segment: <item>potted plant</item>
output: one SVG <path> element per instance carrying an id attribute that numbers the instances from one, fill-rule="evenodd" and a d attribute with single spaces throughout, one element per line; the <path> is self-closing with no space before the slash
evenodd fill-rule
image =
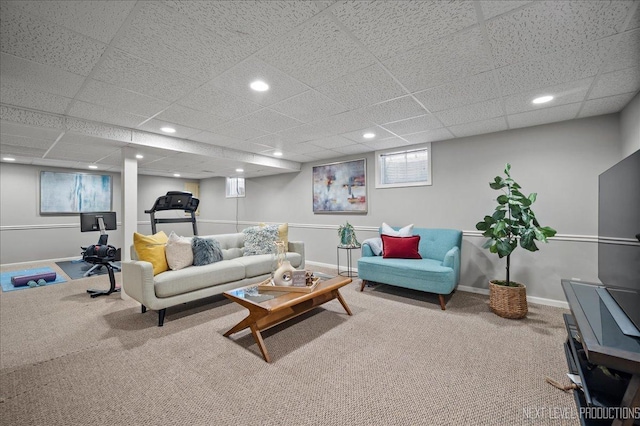
<path id="1" fill-rule="evenodd" d="M 338 235 L 340 238 L 340 245 L 344 247 L 360 247 L 360 243 L 357 241 L 354 228 L 348 221 L 345 225 L 340 225 L 338 229 Z"/>
<path id="2" fill-rule="evenodd" d="M 497 199 L 498 205 L 491 216 L 485 216 L 483 220 L 476 224 L 476 229 L 483 231 L 482 235 L 488 238 L 484 246 L 492 253 L 498 254 L 499 258 L 506 257 L 506 280 L 490 280 L 490 307 L 493 312 L 502 317 L 509 318 L 522 318 L 527 315 L 526 288 L 523 284 L 510 281 L 510 255 L 519 246 L 532 252 L 537 251 L 536 241 L 547 242 L 547 238 L 554 236 L 557 231 L 549 227 L 541 227 L 531 207 L 537 196 L 535 192 L 526 197 L 521 191 L 521 186 L 513 180 L 510 174 L 511 165 L 507 163 L 504 172 L 506 177 L 496 176 L 493 182 L 489 184 L 491 188 L 503 192 Z"/>

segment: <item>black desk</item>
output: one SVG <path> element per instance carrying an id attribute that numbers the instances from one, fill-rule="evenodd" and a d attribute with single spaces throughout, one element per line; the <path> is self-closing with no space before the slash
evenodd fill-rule
<path id="1" fill-rule="evenodd" d="M 594 284 L 567 280 L 562 280 L 562 286 L 571 310 L 572 315 L 564 315 L 565 323 L 568 333 L 568 338 L 565 347 L 567 362 L 572 373 L 580 375 L 584 391 L 573 391 L 583 425 L 595 424 L 634 425 L 634 419 L 628 416 L 616 419 L 609 424 L 589 418 L 590 408 L 592 414 L 601 406 L 624 408 L 627 413 L 633 412 L 640 416 L 640 343 L 640 339 L 623 334 L 606 306 L 597 293 L 598 285 Z M 617 371 L 620 379 L 614 380 L 602 373 L 598 366 L 603 366 Z"/>

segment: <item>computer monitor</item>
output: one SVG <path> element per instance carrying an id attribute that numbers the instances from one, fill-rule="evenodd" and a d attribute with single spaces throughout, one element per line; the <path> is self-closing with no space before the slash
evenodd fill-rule
<path id="1" fill-rule="evenodd" d="M 81 232 L 100 231 L 102 235 L 108 230 L 117 230 L 116 213 L 114 212 L 91 212 L 89 213 L 80 213 L 80 224 Z"/>

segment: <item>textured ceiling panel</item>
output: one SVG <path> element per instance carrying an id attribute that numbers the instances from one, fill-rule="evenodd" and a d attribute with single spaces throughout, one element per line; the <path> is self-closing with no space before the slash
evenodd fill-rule
<path id="1" fill-rule="evenodd" d="M 302 122 L 293 118 L 288 117 L 275 111 L 266 108 L 245 116 L 235 121 L 238 125 L 244 125 L 264 131 L 274 133 L 289 128 L 295 127 L 301 125 Z"/>
<path id="2" fill-rule="evenodd" d="M 357 144 L 345 146 L 338 147 L 331 149 L 334 151 L 341 154 L 350 155 L 365 153 L 371 151 L 371 148 L 365 145 L 357 143 Z"/>
<path id="3" fill-rule="evenodd" d="M 138 116 L 103 106 L 75 100 L 69 110 L 68 114 L 72 116 L 94 121 L 125 127 L 134 128 L 148 118 L 146 117 Z"/>
<path id="4" fill-rule="evenodd" d="M 381 103 L 360 110 L 362 114 L 377 124 L 383 124 L 401 120 L 406 118 L 424 115 L 426 111 L 410 96 L 406 96 L 404 97 Z"/>
<path id="5" fill-rule="evenodd" d="M 0 12 L 2 19 L 0 26 L 0 50 L 5 53 L 42 64 L 49 65 L 70 72 L 84 76 L 88 75 L 106 49 L 106 45 L 57 25 L 53 24 L 10 6 L 2 2 L 0 6 Z"/>
<path id="6" fill-rule="evenodd" d="M 347 35 L 327 16 L 320 16 L 317 18 L 307 22 L 291 32 L 288 37 L 278 44 L 268 46 L 256 54 L 259 58 L 294 77 L 309 86 L 314 87 L 335 79 L 352 71 L 360 69 L 372 64 L 375 60 L 367 52 L 363 52 L 355 42 Z"/>
<path id="7" fill-rule="evenodd" d="M 233 138 L 244 140 L 250 139 L 265 135 L 266 132 L 251 127 L 242 123 L 234 122 L 228 122 L 212 130 L 216 133 Z"/>
<path id="8" fill-rule="evenodd" d="M 586 117 L 607 114 L 617 112 L 626 106 L 631 100 L 636 93 L 628 93 L 624 94 L 590 100 L 586 101 L 578 117 Z"/>
<path id="9" fill-rule="evenodd" d="M 603 74 L 598 77 L 590 94 L 588 99 L 593 99 L 603 97 L 631 92 L 637 92 L 640 88 L 640 67 L 635 67 Z"/>
<path id="10" fill-rule="evenodd" d="M 8 134 L 1 133 L 0 136 L 0 143 L 4 145 L 8 145 L 18 147 L 34 148 L 46 151 L 46 150 L 50 148 L 53 143 L 51 140 L 31 138 L 22 136 L 19 136 Z"/>
<path id="11" fill-rule="evenodd" d="M 443 123 L 432 114 L 428 114 L 405 120 L 398 121 L 391 123 L 385 124 L 384 128 L 400 136 L 443 127 Z"/>
<path id="12" fill-rule="evenodd" d="M 640 62 L 640 29 L 629 31 L 621 35 L 618 43 L 610 56 L 604 69 L 605 72 L 613 71 L 637 66 Z M 640 10 L 640 5 L 637 9 Z"/>
<path id="13" fill-rule="evenodd" d="M 326 129 L 330 131 L 334 134 L 344 133 L 369 127 L 374 124 L 371 120 L 365 117 L 361 112 L 354 111 L 350 111 L 315 121 L 312 124 L 317 127 Z"/>
<path id="14" fill-rule="evenodd" d="M 376 127 L 371 127 L 352 132 L 345 133 L 340 135 L 341 137 L 346 138 L 355 142 L 362 143 L 366 143 L 372 140 L 379 140 L 395 136 L 394 134 L 388 131 L 381 127 L 375 126 Z M 364 135 L 371 132 L 374 136 L 369 138 L 365 138 Z"/>
<path id="15" fill-rule="evenodd" d="M 30 126 L 45 128 L 60 129 L 64 128 L 64 119 L 60 117 L 48 114 L 1 105 L 0 108 L 0 117 L 3 121 L 7 121 L 18 124 L 22 124 Z"/>
<path id="16" fill-rule="evenodd" d="M 374 64 L 361 70 L 359 70 L 318 87 L 317 90 L 323 93 L 330 98 L 352 109 L 363 107 L 405 95 L 406 93 L 398 83 L 378 64 Z"/>
<path id="17" fill-rule="evenodd" d="M 481 6 L 482 10 L 484 19 L 488 20 L 502 14 L 523 6 L 532 4 L 532 1 L 522 1 L 500 0 L 494 0 L 490 1 L 482 1 Z"/>
<path id="18" fill-rule="evenodd" d="M 352 145 L 356 142 L 349 139 L 345 138 L 341 136 L 334 136 L 325 138 L 311 142 L 313 144 L 319 147 L 329 149 L 330 149 Z"/>
<path id="19" fill-rule="evenodd" d="M 399 138 L 392 137 L 386 139 L 375 141 L 368 141 L 365 145 L 370 147 L 373 150 L 383 150 L 401 147 L 410 144 L 406 140 Z"/>
<path id="20" fill-rule="evenodd" d="M 440 141 L 450 139 L 454 137 L 450 131 L 445 128 L 436 129 L 402 136 L 402 138 L 412 144 L 424 143 L 429 142 Z"/>
<path id="21" fill-rule="evenodd" d="M 173 71 L 169 71 L 118 50 L 113 49 L 95 70 L 92 78 L 166 101 L 174 101 L 188 92 L 196 88 L 200 83 L 195 79 L 187 77 Z"/>
<path id="22" fill-rule="evenodd" d="M 128 145 L 126 142 L 117 141 L 109 139 L 91 136 L 70 132 L 66 132 L 62 137 L 58 143 L 60 145 L 70 146 L 71 145 L 79 145 L 84 147 L 91 146 L 95 144 L 99 145 L 103 148 L 108 148 L 108 150 L 112 150 L 114 148 L 121 148 Z"/>
<path id="23" fill-rule="evenodd" d="M 27 87 L 17 87 L 6 84 L 0 84 L 0 99 L 6 104 L 60 114 L 64 113 L 72 99 L 65 97 L 38 90 L 34 90 Z"/>
<path id="24" fill-rule="evenodd" d="M 434 112 L 452 108 L 468 104 L 496 98 L 500 96 L 500 92 L 496 86 L 494 77 L 492 72 L 485 72 L 460 80 L 445 84 L 413 94 L 430 112 Z"/>
<path id="25" fill-rule="evenodd" d="M 583 101 L 594 79 L 588 78 L 551 87 L 542 88 L 506 97 L 505 98 L 505 106 L 507 114 L 510 114 L 529 111 Z M 543 104 L 533 104 L 532 100 L 539 97 L 553 94 L 554 98 L 551 102 Z"/>
<path id="26" fill-rule="evenodd" d="M 48 141 L 51 143 L 55 141 L 62 132 L 62 130 L 36 126 L 27 126 L 5 121 L 0 121 L 0 135 L 11 135 L 23 137 Z"/>
<path id="27" fill-rule="evenodd" d="M 474 7 L 472 2 L 421 1 L 417 2 L 397 1 L 389 2 L 351 1 L 342 3 L 331 9 L 332 13 L 377 57 L 383 59 L 418 46 L 446 36 L 476 24 L 477 20 Z"/>
<path id="28" fill-rule="evenodd" d="M 71 98 L 75 95 L 82 85 L 84 79 L 80 76 L 63 70 L 46 65 L 39 64 L 6 54 L 0 54 L 0 83 L 15 87 L 25 87 L 31 90 L 37 90 Z"/>
<path id="29" fill-rule="evenodd" d="M 157 116 L 156 119 L 198 129 L 211 129 L 223 124 L 226 120 L 209 113 L 191 109 L 180 105 L 174 104 Z"/>
<path id="30" fill-rule="evenodd" d="M 7 2 L 30 13 L 84 35 L 105 43 L 109 43 L 115 35 L 118 29 L 134 7 L 136 1 L 72 1 L 68 0 L 60 1 L 29 1 L 21 0 Z"/>
<path id="31" fill-rule="evenodd" d="M 500 99 L 491 100 L 438 112 L 434 114 L 437 117 L 443 122 L 445 126 L 449 126 L 478 121 L 485 120 L 503 115 L 502 105 Z"/>
<path id="32" fill-rule="evenodd" d="M 147 121 L 143 124 L 138 126 L 138 129 L 163 135 L 167 134 L 160 129 L 166 127 L 174 128 L 175 132 L 171 133 L 172 137 L 181 138 L 188 138 L 197 134 L 201 132 L 201 129 L 196 129 L 186 126 L 179 125 L 174 123 L 158 119 L 152 119 Z"/>
<path id="33" fill-rule="evenodd" d="M 388 68 L 409 91 L 413 92 L 429 88 L 453 80 L 477 74 L 491 69 L 491 61 L 483 45 L 482 33 L 479 29 L 475 28 L 444 39 L 418 47 L 384 61 L 384 63 Z"/>
<path id="34" fill-rule="evenodd" d="M 158 99 L 146 96 L 138 93 L 96 80 L 89 80 L 77 95 L 75 99 L 95 104 L 105 106 L 139 116 L 150 117 L 158 113 L 169 106 L 168 102 Z"/>
<path id="35" fill-rule="evenodd" d="M 273 105 L 269 108 L 305 123 L 310 122 L 325 117 L 338 114 L 346 111 L 346 108 L 318 92 L 314 90 L 310 90 Z"/>
<path id="36" fill-rule="evenodd" d="M 457 137 L 463 137 L 507 130 L 507 125 L 505 117 L 497 117 L 491 119 L 458 125 L 449 127 L 449 130 Z"/>
<path id="37" fill-rule="evenodd" d="M 224 119 L 231 120 L 256 111 L 262 107 L 258 104 L 231 94 L 214 87 L 210 84 L 198 88 L 177 102 L 181 105 L 194 109 L 211 113 Z"/>
<path id="38" fill-rule="evenodd" d="M 46 153 L 46 149 L 42 149 L 30 147 L 25 145 L 10 145 L 0 142 L 0 153 L 3 155 L 33 157 L 42 157 Z"/>
<path id="39" fill-rule="evenodd" d="M 303 142 L 328 136 L 335 133 L 332 129 L 320 127 L 310 124 L 306 124 L 294 128 L 286 129 L 277 133 L 277 136 L 281 138 L 283 142 L 292 142 L 296 143 Z"/>
<path id="40" fill-rule="evenodd" d="M 508 116 L 508 122 L 511 129 L 525 127 L 567 120 L 575 118 L 580 107 L 580 103 L 565 105 L 511 115 Z"/>
<path id="41" fill-rule="evenodd" d="M 234 143 L 242 141 L 239 139 L 237 139 L 217 133 L 214 133 L 205 131 L 194 135 L 189 138 L 190 139 L 196 141 L 214 145 L 223 146 L 233 146 Z"/>

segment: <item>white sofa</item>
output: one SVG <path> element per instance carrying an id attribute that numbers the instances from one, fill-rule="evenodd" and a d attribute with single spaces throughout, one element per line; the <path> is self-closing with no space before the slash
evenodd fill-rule
<path id="1" fill-rule="evenodd" d="M 219 294 L 240 287 L 260 282 L 268 278 L 273 270 L 275 258 L 270 254 L 243 256 L 243 251 L 245 234 L 240 233 L 198 236 L 202 238 L 213 238 L 219 242 L 222 250 L 223 260 L 212 264 L 201 266 L 191 266 L 178 270 L 170 270 L 154 276 L 152 263 L 139 260 L 135 248 L 131 246 L 131 257 L 136 260 L 122 262 L 122 285 L 126 294 L 142 304 L 142 314 L 148 309 L 157 310 L 159 315 L 158 326 L 163 326 L 166 308 Z M 295 268 L 303 269 L 305 265 L 304 242 L 288 241 L 287 258 Z"/>

